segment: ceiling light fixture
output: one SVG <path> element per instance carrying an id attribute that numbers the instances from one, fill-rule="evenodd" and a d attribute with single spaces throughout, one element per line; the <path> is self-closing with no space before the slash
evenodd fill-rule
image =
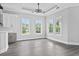
<path id="1" fill-rule="evenodd" d="M 38 7 L 36 10 L 35 8 L 35 12 L 38 13 L 42 13 L 42 9 L 39 8 L 39 6 L 41 4 L 37 3 Z"/>

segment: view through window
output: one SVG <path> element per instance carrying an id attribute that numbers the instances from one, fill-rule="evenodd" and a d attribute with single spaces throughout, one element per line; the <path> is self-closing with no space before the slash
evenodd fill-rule
<path id="1" fill-rule="evenodd" d="M 41 31 L 42 21 L 40 20 L 36 20 L 35 27 L 35 32 L 37 33 L 41 33 Z"/>
<path id="2" fill-rule="evenodd" d="M 50 19 L 48 19 L 48 23 L 49 21 L 48 26 L 48 31 L 49 33 L 53 33 L 60 34 L 61 30 L 61 20 L 62 16 L 60 17 L 59 15 L 56 19 L 56 16 L 54 19 L 54 17 Z"/>
<path id="3" fill-rule="evenodd" d="M 55 25 L 56 33 L 60 33 L 61 25 L 60 21 L 58 20 Z"/>
<path id="4" fill-rule="evenodd" d="M 52 19 L 50 20 L 49 21 L 49 27 L 48 25 L 49 29 L 49 32 L 52 33 L 53 31 L 53 19 Z"/>
<path id="5" fill-rule="evenodd" d="M 22 18 L 21 22 L 22 34 L 29 34 L 30 30 L 30 20 L 26 18 Z"/>

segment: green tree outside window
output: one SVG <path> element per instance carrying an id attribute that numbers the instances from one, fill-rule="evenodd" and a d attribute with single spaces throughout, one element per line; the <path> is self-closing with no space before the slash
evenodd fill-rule
<path id="1" fill-rule="evenodd" d="M 49 24 L 49 32 L 53 32 L 53 24 Z"/>
<path id="2" fill-rule="evenodd" d="M 60 33 L 60 25 L 59 21 L 57 21 L 55 27 L 57 33 Z"/>
<path id="3" fill-rule="evenodd" d="M 41 33 L 41 24 L 37 24 L 35 25 L 36 33 Z"/>

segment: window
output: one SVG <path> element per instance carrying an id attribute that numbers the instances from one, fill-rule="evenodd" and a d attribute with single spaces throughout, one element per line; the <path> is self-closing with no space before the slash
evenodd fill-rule
<path id="1" fill-rule="evenodd" d="M 42 23 L 42 21 L 40 20 L 36 20 L 35 27 L 35 32 L 37 33 L 41 33 Z"/>
<path id="2" fill-rule="evenodd" d="M 25 18 L 22 18 L 21 23 L 22 34 L 29 34 L 30 30 L 30 20 Z"/>
<path id="3" fill-rule="evenodd" d="M 49 32 L 53 32 L 53 24 L 49 24 Z"/>
<path id="4" fill-rule="evenodd" d="M 50 20 L 49 21 L 49 26 L 48 24 L 49 30 L 49 32 L 52 33 L 53 31 L 53 19 L 52 19 Z"/>
<path id="5" fill-rule="evenodd" d="M 61 23 L 58 19 L 55 25 L 55 31 L 56 33 L 60 33 L 61 27 Z"/>

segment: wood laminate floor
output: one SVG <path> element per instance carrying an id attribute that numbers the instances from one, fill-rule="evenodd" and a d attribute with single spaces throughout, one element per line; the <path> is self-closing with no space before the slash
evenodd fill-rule
<path id="1" fill-rule="evenodd" d="M 7 52 L 0 54 L 0 56 L 79 56 L 79 46 L 67 45 L 60 43 L 45 39 L 37 39 L 39 40 L 35 40 L 23 41 L 17 42 L 9 45 L 9 48 Z"/>

